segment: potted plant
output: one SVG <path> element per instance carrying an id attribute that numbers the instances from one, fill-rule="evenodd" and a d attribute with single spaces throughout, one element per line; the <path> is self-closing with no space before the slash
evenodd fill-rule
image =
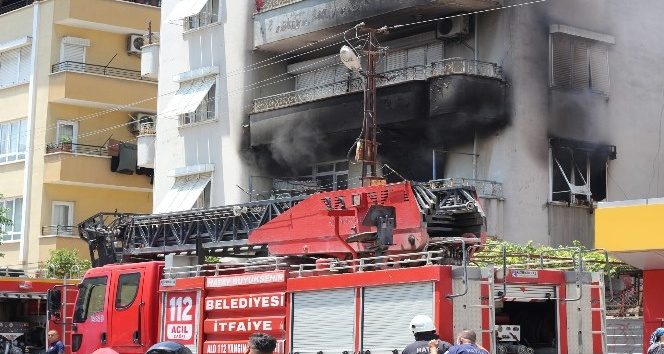
<path id="1" fill-rule="evenodd" d="M 54 142 L 51 142 L 46 145 L 46 153 L 52 153 L 56 152 L 61 151 L 59 144 L 58 144 Z"/>
<path id="2" fill-rule="evenodd" d="M 64 137 L 60 139 L 60 143 L 62 151 L 65 152 L 71 152 L 72 150 L 72 139 L 68 137 Z"/>

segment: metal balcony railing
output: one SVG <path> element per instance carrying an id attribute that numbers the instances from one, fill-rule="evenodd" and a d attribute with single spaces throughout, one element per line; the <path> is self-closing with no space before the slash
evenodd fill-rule
<path id="1" fill-rule="evenodd" d="M 446 179 L 441 179 L 430 182 L 439 187 L 447 187 L 470 186 L 475 187 L 479 196 L 483 198 L 488 198 L 503 199 L 503 192 L 502 183 L 487 180 L 483 180 L 460 178 L 448 178 Z"/>
<path id="2" fill-rule="evenodd" d="M 24 0 L 16 2 L 5 6 L 0 7 L 0 14 L 2 14 L 13 11 L 20 8 L 27 6 L 33 3 L 33 0 Z"/>
<path id="3" fill-rule="evenodd" d="M 427 80 L 431 78 L 460 74 L 478 76 L 503 80 L 502 69 L 497 64 L 459 58 L 451 58 L 425 65 L 413 66 L 380 73 L 384 76 L 376 82 L 378 87 L 413 81 Z M 364 81 L 362 77 L 351 77 L 347 79 L 324 85 L 258 98 L 253 101 L 252 113 L 256 113 L 288 107 L 325 98 L 364 90 Z"/>
<path id="4" fill-rule="evenodd" d="M 52 73 L 56 73 L 65 71 L 86 73 L 128 79 L 152 82 L 156 82 L 158 80 L 141 76 L 141 72 L 136 70 L 131 70 L 97 65 L 70 61 L 60 62 L 52 66 Z"/>
<path id="5" fill-rule="evenodd" d="M 46 145 L 46 153 L 50 153 L 63 152 L 88 155 L 104 156 L 108 156 L 108 148 L 103 146 L 97 146 L 84 144 L 80 144 L 67 142 L 51 142 Z"/>
<path id="6" fill-rule="evenodd" d="M 74 234 L 74 230 L 76 228 L 73 226 L 53 225 L 49 225 L 51 226 L 42 226 L 42 230 L 41 235 L 44 236 L 52 235 L 63 236 L 70 236 Z"/>

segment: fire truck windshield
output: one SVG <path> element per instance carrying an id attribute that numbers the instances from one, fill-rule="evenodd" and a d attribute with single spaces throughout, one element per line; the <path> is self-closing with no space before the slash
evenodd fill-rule
<path id="1" fill-rule="evenodd" d="M 84 279 L 79 288 L 78 298 L 77 299 L 73 318 L 73 322 L 78 323 L 84 322 L 91 316 L 104 311 L 107 282 L 107 276 L 101 276 L 99 277 L 93 277 Z"/>

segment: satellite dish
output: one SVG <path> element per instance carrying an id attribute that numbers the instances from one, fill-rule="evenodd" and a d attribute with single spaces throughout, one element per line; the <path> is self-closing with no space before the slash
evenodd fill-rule
<path id="1" fill-rule="evenodd" d="M 358 56 L 352 48 L 346 45 L 343 45 L 340 51 L 340 57 L 343 64 L 350 70 L 357 71 L 361 69 L 361 64 Z"/>

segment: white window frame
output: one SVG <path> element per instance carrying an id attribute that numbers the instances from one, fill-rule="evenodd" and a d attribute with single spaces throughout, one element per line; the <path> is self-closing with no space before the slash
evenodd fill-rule
<path id="1" fill-rule="evenodd" d="M 8 209 L 11 211 L 11 215 L 4 215 L 12 221 L 13 225 L 0 225 L 1 236 L 2 242 L 17 242 L 21 240 L 22 236 L 21 229 L 23 216 L 21 214 L 21 220 L 19 220 L 17 226 L 16 216 L 17 210 L 22 208 L 23 197 L 16 197 L 14 198 L 0 199 L 0 208 L 4 209 Z M 15 208 L 17 200 L 21 200 L 21 208 Z M 12 230 L 10 231 L 6 230 L 9 228 Z M 18 227 L 18 231 L 14 230 Z M 22 210 L 19 211 L 22 213 Z"/>
<path id="2" fill-rule="evenodd" d="M 188 31 L 200 28 L 216 23 L 220 22 L 220 0 L 208 0 L 199 13 L 192 16 L 185 17 L 183 20 L 183 25 L 184 31 Z"/>
<path id="3" fill-rule="evenodd" d="M 0 146 L 4 146 L 7 151 L 11 149 L 13 141 L 12 138 L 16 137 L 15 146 L 17 147 L 12 151 L 0 153 L 0 164 L 2 163 L 22 161 L 25 159 L 25 153 L 27 150 L 27 143 L 25 140 L 27 137 L 27 130 L 22 131 L 22 127 L 27 128 L 27 119 L 19 119 L 21 120 L 16 120 L 0 123 Z M 12 126 L 14 123 L 18 123 L 18 132 L 16 135 L 12 130 Z M 2 135 L 3 130 L 8 130 L 10 138 L 8 139 Z M 23 150 L 20 149 L 21 137 L 24 139 L 25 145 Z"/>
<path id="4" fill-rule="evenodd" d="M 216 89 L 217 85 L 216 81 L 210 88 L 197 108 L 192 112 L 181 114 L 179 116 L 179 126 L 182 127 L 215 120 L 217 119 L 217 102 L 216 98 L 217 94 Z"/>
<path id="5" fill-rule="evenodd" d="M 59 120 L 57 121 L 56 138 L 56 143 L 60 143 L 61 135 L 61 126 L 65 125 L 69 125 L 73 127 L 73 131 L 72 144 L 76 144 L 78 140 L 77 141 L 78 133 L 78 122 L 74 121 Z"/>
<path id="6" fill-rule="evenodd" d="M 51 227 L 56 227 L 55 235 L 64 236 L 73 236 L 74 216 L 74 202 L 57 201 L 53 201 L 51 211 Z M 65 225 L 61 225 L 54 219 L 56 214 L 56 208 L 60 206 L 64 206 L 68 207 L 67 224 Z M 72 227 L 72 231 L 70 232 L 63 228 L 62 232 L 58 232 L 57 229 L 60 226 L 67 226 Z"/>
<path id="7" fill-rule="evenodd" d="M 51 225 L 54 226 L 73 226 L 74 220 L 74 202 L 54 201 L 52 202 L 51 217 Z M 54 220 L 55 212 L 57 206 L 65 206 L 69 208 L 67 219 L 68 224 L 66 225 L 61 225 L 56 223 L 56 220 Z"/>

